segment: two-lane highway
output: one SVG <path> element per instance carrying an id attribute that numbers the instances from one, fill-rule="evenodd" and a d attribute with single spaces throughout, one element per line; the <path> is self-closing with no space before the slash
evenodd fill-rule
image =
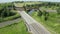
<path id="1" fill-rule="evenodd" d="M 26 24 L 30 25 L 29 26 L 29 28 L 33 34 L 50 34 L 50 32 L 42 25 L 35 20 L 24 11 L 18 11 L 18 14 L 19 12 L 22 17 L 26 22 Z"/>

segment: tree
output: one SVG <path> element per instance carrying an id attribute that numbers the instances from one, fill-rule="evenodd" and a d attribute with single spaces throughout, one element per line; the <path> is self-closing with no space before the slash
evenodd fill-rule
<path id="1" fill-rule="evenodd" d="M 57 9 L 57 14 L 60 14 L 60 8 Z"/>
<path id="2" fill-rule="evenodd" d="M 40 9 L 38 12 L 38 16 L 42 16 L 42 11 Z"/>
<path id="3" fill-rule="evenodd" d="M 46 22 L 47 18 L 48 20 L 49 12 L 44 11 L 44 19 Z"/>

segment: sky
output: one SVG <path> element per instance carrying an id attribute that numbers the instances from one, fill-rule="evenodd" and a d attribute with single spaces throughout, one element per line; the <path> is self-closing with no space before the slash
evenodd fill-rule
<path id="1" fill-rule="evenodd" d="M 17 1 L 43 1 L 54 2 L 60 2 L 60 0 L 0 0 L 0 3 L 8 2 Z"/>

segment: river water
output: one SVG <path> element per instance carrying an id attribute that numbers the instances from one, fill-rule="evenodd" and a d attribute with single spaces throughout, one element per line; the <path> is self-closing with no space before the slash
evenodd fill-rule
<path id="1" fill-rule="evenodd" d="M 36 11 L 33 9 L 29 11 L 28 14 L 30 15 L 34 12 Z"/>

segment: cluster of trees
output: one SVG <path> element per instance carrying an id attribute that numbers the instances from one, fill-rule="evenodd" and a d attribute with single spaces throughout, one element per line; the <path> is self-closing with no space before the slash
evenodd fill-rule
<path id="1" fill-rule="evenodd" d="M 49 12 L 48 12 L 44 10 L 43 11 L 39 10 L 37 15 L 40 16 L 38 17 L 44 16 L 44 20 L 47 21 L 48 20 L 50 15 Z M 60 15 L 60 8 L 58 8 L 57 11 L 57 15 Z"/>
<path id="2" fill-rule="evenodd" d="M 24 3 L 24 1 L 15 1 L 15 3 Z"/>
<path id="3" fill-rule="evenodd" d="M 41 17 L 43 14 L 44 18 L 45 21 L 48 20 L 49 14 L 49 12 L 39 10 L 37 15 Z"/>
<path id="4" fill-rule="evenodd" d="M 27 5 L 25 6 L 28 7 L 26 6 L 30 7 L 40 7 L 44 6 L 49 7 L 55 6 L 60 7 L 60 3 L 48 2 L 43 2 L 39 4 Z"/>
<path id="5" fill-rule="evenodd" d="M 14 15 L 15 13 L 10 10 L 15 9 L 14 8 L 14 5 L 11 3 L 7 3 L 3 4 L 0 4 L 0 8 L 1 6 L 0 11 L 0 17 L 6 17 Z M 12 8 L 13 9 L 11 9 L 11 8 Z"/>
<path id="6" fill-rule="evenodd" d="M 24 7 L 32 7 L 30 8 L 34 7 L 33 8 L 44 7 L 42 6 L 49 7 L 55 6 L 59 7 L 60 5 L 60 3 L 48 2 L 43 2 L 39 4 L 37 4 L 27 5 Z"/>
<path id="7" fill-rule="evenodd" d="M 30 5 L 27 4 L 25 7 L 25 5 L 23 6 L 26 12 L 27 10 L 27 12 L 33 9 L 39 9 L 38 5 L 37 7 L 36 4 Z"/>
<path id="8" fill-rule="evenodd" d="M 59 6 L 59 3 L 49 2 L 43 2 L 43 3 L 39 5 L 43 6 Z"/>

